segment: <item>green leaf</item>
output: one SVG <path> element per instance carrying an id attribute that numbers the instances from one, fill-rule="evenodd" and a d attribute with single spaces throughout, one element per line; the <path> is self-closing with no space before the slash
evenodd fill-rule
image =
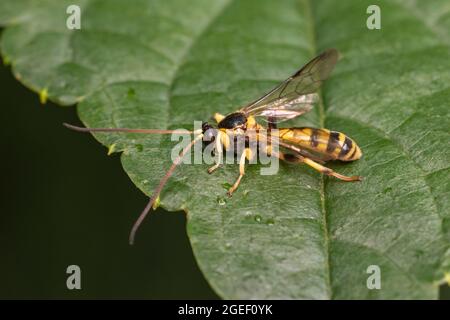
<path id="1" fill-rule="evenodd" d="M 206 173 L 207 165 L 185 165 L 179 168 L 162 194 L 160 205 L 168 210 L 184 210 L 187 214 L 187 231 L 198 263 L 212 287 L 224 298 L 310 298 L 314 299 L 389 298 L 438 298 L 438 286 L 450 270 L 450 203 L 449 135 L 450 66 L 448 1 L 377 1 L 381 11 L 381 30 L 368 30 L 366 9 L 372 1 L 260 1 L 203 0 L 187 1 L 81 1 L 81 30 L 67 30 L 66 25 L 66 8 L 72 1 L 4 1 L 0 5 L 0 21 L 7 26 L 2 35 L 1 47 L 4 60 L 11 62 L 14 75 L 26 85 L 62 105 L 78 104 L 78 114 L 87 127 L 191 128 L 194 120 L 206 120 L 215 112 L 228 113 L 257 97 L 288 76 L 320 51 L 332 47 L 338 48 L 342 56 L 333 75 L 322 90 L 323 105 L 296 122 L 341 131 L 355 139 L 362 148 L 364 158 L 353 163 L 334 163 L 329 166 L 343 174 L 364 176 L 364 182 L 349 184 L 322 176 L 308 167 L 282 164 L 277 176 L 260 175 L 260 165 L 250 165 L 239 189 L 231 199 L 226 198 L 223 185 L 234 182 L 238 172 L 236 164 L 225 166 L 212 175 Z M 96 133 L 96 138 L 111 151 L 121 151 L 123 167 L 137 187 L 149 195 L 170 164 L 170 152 L 175 143 L 169 137 Z M 369 265 L 378 265 L 381 271 L 381 290 L 369 290 L 366 285 Z"/>

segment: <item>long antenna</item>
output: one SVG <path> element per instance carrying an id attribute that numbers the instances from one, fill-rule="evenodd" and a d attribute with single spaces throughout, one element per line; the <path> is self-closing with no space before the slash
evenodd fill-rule
<path id="1" fill-rule="evenodd" d="M 201 129 L 193 131 L 187 130 L 173 130 L 151 129 L 142 129 L 120 128 L 87 128 L 75 126 L 67 123 L 63 123 L 64 126 L 72 130 L 79 132 L 118 132 L 133 133 L 156 134 L 197 134 L 201 133 Z"/>
<path id="2" fill-rule="evenodd" d="M 202 139 L 203 135 L 204 134 L 200 134 L 183 149 L 164 176 L 160 181 L 158 186 L 154 191 L 148 203 L 135 222 L 131 230 L 129 238 L 129 244 L 132 245 L 134 244 L 135 236 L 138 229 L 152 207 L 154 203 L 159 196 L 164 186 L 170 177 L 173 173 L 175 169 L 180 163 L 185 155 L 192 147 L 196 143 Z"/>

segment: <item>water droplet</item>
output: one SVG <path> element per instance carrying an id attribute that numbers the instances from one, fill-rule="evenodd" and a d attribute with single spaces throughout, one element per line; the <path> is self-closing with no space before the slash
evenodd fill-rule
<path id="1" fill-rule="evenodd" d="M 275 221 L 274 220 L 273 218 L 270 218 L 266 220 L 266 224 L 269 225 L 273 225 Z"/>
<path id="2" fill-rule="evenodd" d="M 222 186 L 225 190 L 229 190 L 232 186 L 231 184 L 225 182 L 225 183 L 222 184 Z"/>
<path id="3" fill-rule="evenodd" d="M 135 146 L 137 151 L 140 152 L 144 151 L 143 150 L 143 145 L 141 144 L 136 144 Z"/>
<path id="4" fill-rule="evenodd" d="M 262 219 L 260 215 L 256 215 L 254 218 L 255 221 L 259 223 L 260 221 L 261 223 Z"/>
<path id="5" fill-rule="evenodd" d="M 149 183 L 150 182 L 146 179 L 141 182 L 141 183 L 145 185 Z"/>
<path id="6" fill-rule="evenodd" d="M 129 98 L 131 98 L 135 96 L 135 90 L 133 88 L 129 88 L 128 90 L 128 94 L 127 92 Z"/>
<path id="7" fill-rule="evenodd" d="M 392 188 L 390 187 L 388 187 L 384 189 L 383 192 L 384 194 L 388 193 L 392 191 Z"/>
<path id="8" fill-rule="evenodd" d="M 231 247 L 231 243 L 229 242 L 228 241 L 225 245 L 226 248 L 230 248 Z"/>
<path id="9" fill-rule="evenodd" d="M 221 197 L 217 197 L 217 203 L 222 206 L 226 204 L 226 202 L 225 198 Z"/>

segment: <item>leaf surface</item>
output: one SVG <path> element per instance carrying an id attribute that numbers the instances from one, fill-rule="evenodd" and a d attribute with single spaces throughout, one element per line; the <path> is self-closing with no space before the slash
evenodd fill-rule
<path id="1" fill-rule="evenodd" d="M 366 25 L 368 1 L 286 1 L 233 1 L 229 0 L 155 1 L 81 0 L 81 30 L 68 30 L 66 8 L 72 1 L 38 1 L 11 0 L 0 3 L 0 22 L 6 26 L 1 39 L 3 61 L 10 63 L 16 77 L 33 90 L 47 93 L 50 99 L 62 105 L 78 104 L 79 116 L 87 127 L 192 128 L 194 120 L 207 121 L 214 112 L 228 113 L 253 100 L 287 77 L 322 50 L 333 47 L 341 51 L 341 60 L 321 92 L 323 104 L 292 124 L 322 127 L 344 132 L 357 141 L 364 154 L 362 159 L 353 163 L 332 163 L 330 167 L 343 174 L 364 176 L 364 182 L 348 184 L 321 175 L 306 166 L 280 164 L 278 175 L 260 175 L 261 165 L 249 165 L 240 188 L 231 199 L 226 198 L 224 185 L 232 183 L 239 173 L 236 165 L 225 166 L 212 175 L 206 173 L 207 165 L 185 165 L 179 168 L 161 195 L 161 206 L 170 211 L 187 211 L 187 231 L 198 263 L 212 287 L 224 298 L 362 299 L 369 298 L 437 298 L 439 284 L 450 269 L 449 232 L 450 205 L 449 134 L 450 69 L 449 46 L 450 15 L 447 1 L 379 1 L 382 17 L 382 30 L 368 30 Z M 101 143 L 122 152 L 123 167 L 137 187 L 149 195 L 170 164 L 171 149 L 176 143 L 168 137 L 131 134 L 95 134 Z M 380 266 L 382 290 L 368 290 L 366 283 L 370 265 Z"/>

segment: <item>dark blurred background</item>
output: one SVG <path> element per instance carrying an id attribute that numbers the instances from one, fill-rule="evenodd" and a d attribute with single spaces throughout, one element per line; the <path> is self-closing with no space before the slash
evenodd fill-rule
<path id="1" fill-rule="evenodd" d="M 65 108 L 49 103 L 41 106 L 37 95 L 21 85 L 12 75 L 9 67 L 0 66 L 1 102 L 1 120 L 2 162 L 0 204 L 0 298 L 134 298 L 157 299 L 211 299 L 218 298 L 209 286 L 197 266 L 185 231 L 185 217 L 183 213 L 169 213 L 159 210 L 153 213 L 140 229 L 137 242 L 132 248 L 128 244 L 128 235 L 132 224 L 147 202 L 147 198 L 131 182 L 123 170 L 118 155 L 107 156 L 107 150 L 90 136 L 69 131 L 62 126 L 62 122 L 80 124 L 74 107 Z M 66 285 L 66 267 L 73 264 L 81 266 L 81 290 L 67 290 Z M 441 289 L 441 298 L 450 299 L 450 291 L 448 286 Z"/>
<path id="2" fill-rule="evenodd" d="M 74 107 L 65 108 L 49 103 L 41 106 L 37 95 L 21 85 L 11 74 L 10 68 L 2 65 L 0 69 L 1 101 L 1 122 L 2 160 L 0 204 L 0 298 L 135 298 L 158 299 L 204 299 L 218 298 L 210 288 L 197 266 L 185 230 L 185 217 L 183 213 L 169 213 L 159 210 L 151 215 L 141 227 L 136 244 L 131 248 L 128 244 L 128 235 L 132 224 L 148 200 L 131 182 L 121 167 L 119 155 L 107 156 L 107 150 L 90 136 L 69 131 L 62 126 L 62 122 L 80 124 Z M 73 264 L 81 266 L 81 290 L 67 290 L 66 285 L 66 267 Z"/>

